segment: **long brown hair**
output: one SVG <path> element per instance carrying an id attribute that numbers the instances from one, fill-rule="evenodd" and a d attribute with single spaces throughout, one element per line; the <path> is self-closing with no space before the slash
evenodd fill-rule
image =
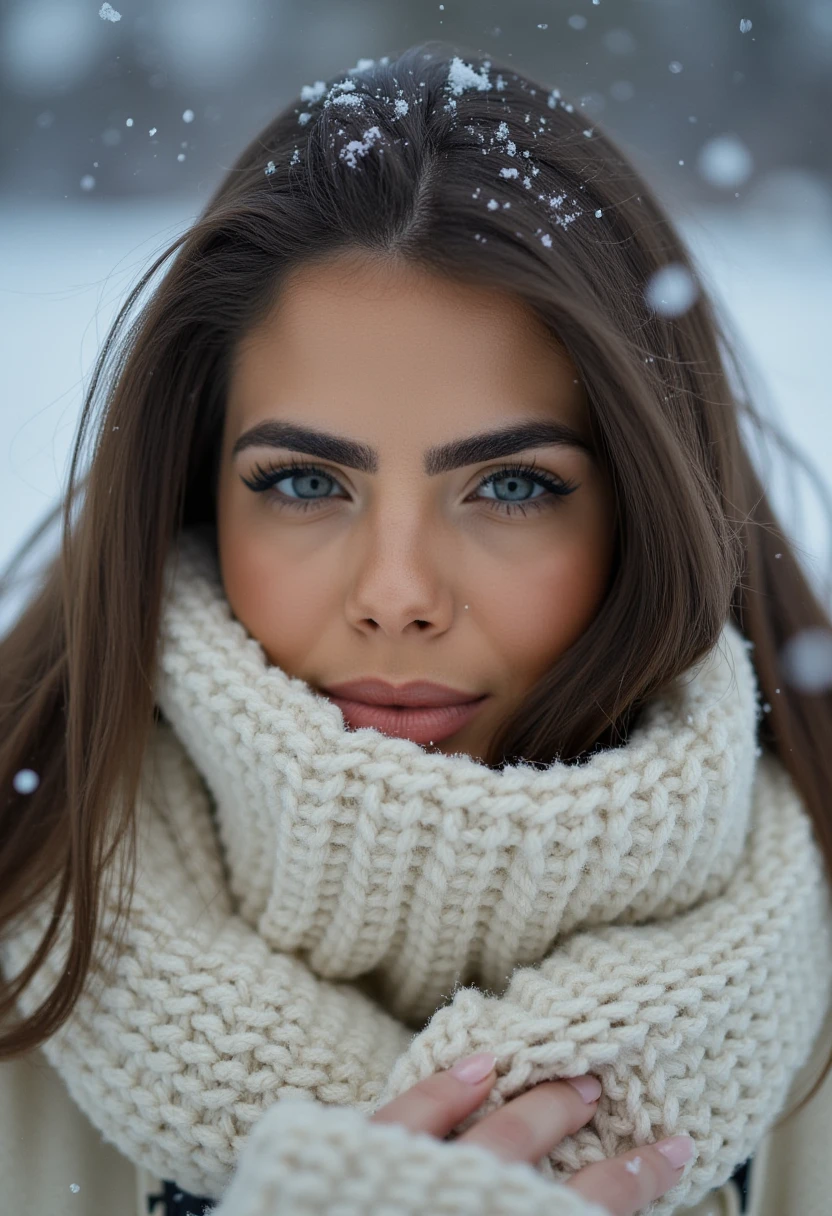
<path id="1" fill-rule="evenodd" d="M 598 449 L 616 490 L 618 542 L 608 594 L 596 618 L 494 738 L 485 763 L 574 761 L 599 746 L 620 744 L 639 706 L 710 651 L 730 616 L 749 640 L 767 711 L 760 723 L 759 746 L 777 753 L 799 787 L 832 876 L 832 697 L 789 684 L 782 649 L 800 630 L 831 626 L 769 502 L 741 435 L 742 418 L 798 457 L 754 409 L 740 366 L 688 253 L 656 198 L 612 140 L 564 98 L 507 67 L 430 42 L 303 91 L 242 152 L 192 227 L 166 249 L 132 290 L 104 342 L 86 394 L 65 497 L 18 550 L 0 586 L 7 591 L 13 571 L 60 513 L 62 542 L 25 608 L 0 643 L 0 937 L 33 902 L 54 893 L 53 919 L 37 953 L 15 982 L 0 984 L 0 1059 L 18 1057 L 52 1036 L 69 1017 L 94 961 L 103 877 L 118 843 L 129 838 L 119 897 L 124 921 L 129 914 L 135 858 L 135 802 L 141 761 L 156 714 L 153 689 L 164 564 L 180 530 L 215 519 L 215 487 L 229 365 L 238 340 L 271 309 L 290 270 L 348 249 L 408 261 L 450 278 L 504 289 L 528 303 L 570 355 L 586 387 Z M 9 1016 L 57 937 L 68 902 L 73 920 L 71 952 L 60 983 L 29 1019 L 12 1026 Z M 645 288 L 670 264 L 686 269 L 699 294 L 679 316 L 650 305 Z M 35 770 L 40 784 L 25 794 L 14 779 L 24 769 Z M 95 445 L 82 477 L 82 455 L 89 430 Z M 153 278 L 175 253 L 159 284 Z"/>

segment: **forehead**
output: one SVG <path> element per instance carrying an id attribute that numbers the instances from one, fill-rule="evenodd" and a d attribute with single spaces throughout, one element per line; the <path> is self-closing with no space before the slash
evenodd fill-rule
<path id="1" fill-rule="evenodd" d="M 270 414 L 324 409 L 330 422 L 332 408 L 355 419 L 354 433 L 369 404 L 383 402 L 387 417 L 395 416 L 413 426 L 419 413 L 428 425 L 439 414 L 458 423 L 508 420 L 513 412 L 527 415 L 530 409 L 554 415 L 573 425 L 587 425 L 586 398 L 575 367 L 564 348 L 530 307 L 517 297 L 493 287 L 451 280 L 411 264 L 349 254 L 293 270 L 265 318 L 239 342 L 233 363 L 228 408 L 241 425 Z"/>
<path id="2" fill-rule="evenodd" d="M 300 340 L 319 330 L 324 318 L 341 322 L 330 338 L 337 342 L 340 331 L 347 332 L 372 317 L 376 334 L 395 333 L 402 339 L 410 335 L 413 344 L 426 334 L 443 346 L 452 340 L 485 343 L 497 349 L 517 347 L 518 341 L 547 352 L 552 359 L 567 360 L 566 351 L 531 308 L 518 296 L 491 286 L 444 277 L 431 270 L 404 261 L 350 252 L 294 268 L 283 283 L 270 312 L 248 336 L 249 343 Z"/>

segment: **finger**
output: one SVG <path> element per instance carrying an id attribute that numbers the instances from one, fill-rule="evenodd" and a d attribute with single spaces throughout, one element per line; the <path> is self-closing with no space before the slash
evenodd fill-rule
<path id="1" fill-rule="evenodd" d="M 592 1118 L 597 1108 L 597 1098 L 601 1091 L 600 1081 L 593 1077 L 575 1078 L 590 1100 L 586 1100 L 574 1085 L 565 1080 L 540 1083 L 487 1116 L 459 1137 L 456 1142 L 477 1143 L 504 1160 L 536 1163 L 566 1136 L 575 1132 Z"/>
<path id="2" fill-rule="evenodd" d="M 685 1165 L 693 1155 L 694 1141 L 689 1136 L 677 1136 L 583 1168 L 569 1179 L 566 1185 L 576 1190 L 586 1199 L 608 1209 L 612 1216 L 633 1216 L 647 1204 L 663 1195 L 682 1178 Z"/>
<path id="3" fill-rule="evenodd" d="M 371 1122 L 400 1124 L 412 1131 L 423 1131 L 442 1138 L 482 1103 L 496 1080 L 496 1057 L 490 1053 L 479 1053 L 459 1061 L 452 1069 L 436 1073 L 422 1080 L 375 1112 L 370 1118 Z"/>

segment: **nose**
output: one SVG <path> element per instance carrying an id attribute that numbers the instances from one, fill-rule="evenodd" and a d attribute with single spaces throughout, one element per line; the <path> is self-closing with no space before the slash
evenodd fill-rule
<path id="1" fill-rule="evenodd" d="M 364 631 L 396 637 L 405 633 L 440 634 L 449 628 L 453 620 L 455 603 L 459 598 L 455 583 L 454 568 L 459 569 L 459 562 L 433 522 L 405 517 L 405 512 L 399 511 L 395 520 L 389 519 L 369 530 L 351 583 L 346 594 L 346 612 L 351 624 Z"/>

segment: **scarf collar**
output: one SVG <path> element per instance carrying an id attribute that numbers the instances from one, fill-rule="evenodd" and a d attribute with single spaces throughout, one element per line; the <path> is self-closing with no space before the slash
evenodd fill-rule
<path id="1" fill-rule="evenodd" d="M 156 702 L 209 789 L 235 911 L 273 950 L 299 954 L 319 976 L 342 980 L 366 976 L 374 993 L 397 1018 L 419 1025 L 458 984 L 475 983 L 499 994 L 517 966 L 536 963 L 567 933 L 603 923 L 633 924 L 670 915 L 720 891 L 737 864 L 747 829 L 755 768 L 758 689 L 746 642 L 730 622 L 710 655 L 646 707 L 624 746 L 595 752 L 582 764 L 514 765 L 495 770 L 464 754 L 427 753 L 420 745 L 366 728 L 350 730 L 334 703 L 274 665 L 229 609 L 210 529 L 183 534 L 167 572 Z"/>

